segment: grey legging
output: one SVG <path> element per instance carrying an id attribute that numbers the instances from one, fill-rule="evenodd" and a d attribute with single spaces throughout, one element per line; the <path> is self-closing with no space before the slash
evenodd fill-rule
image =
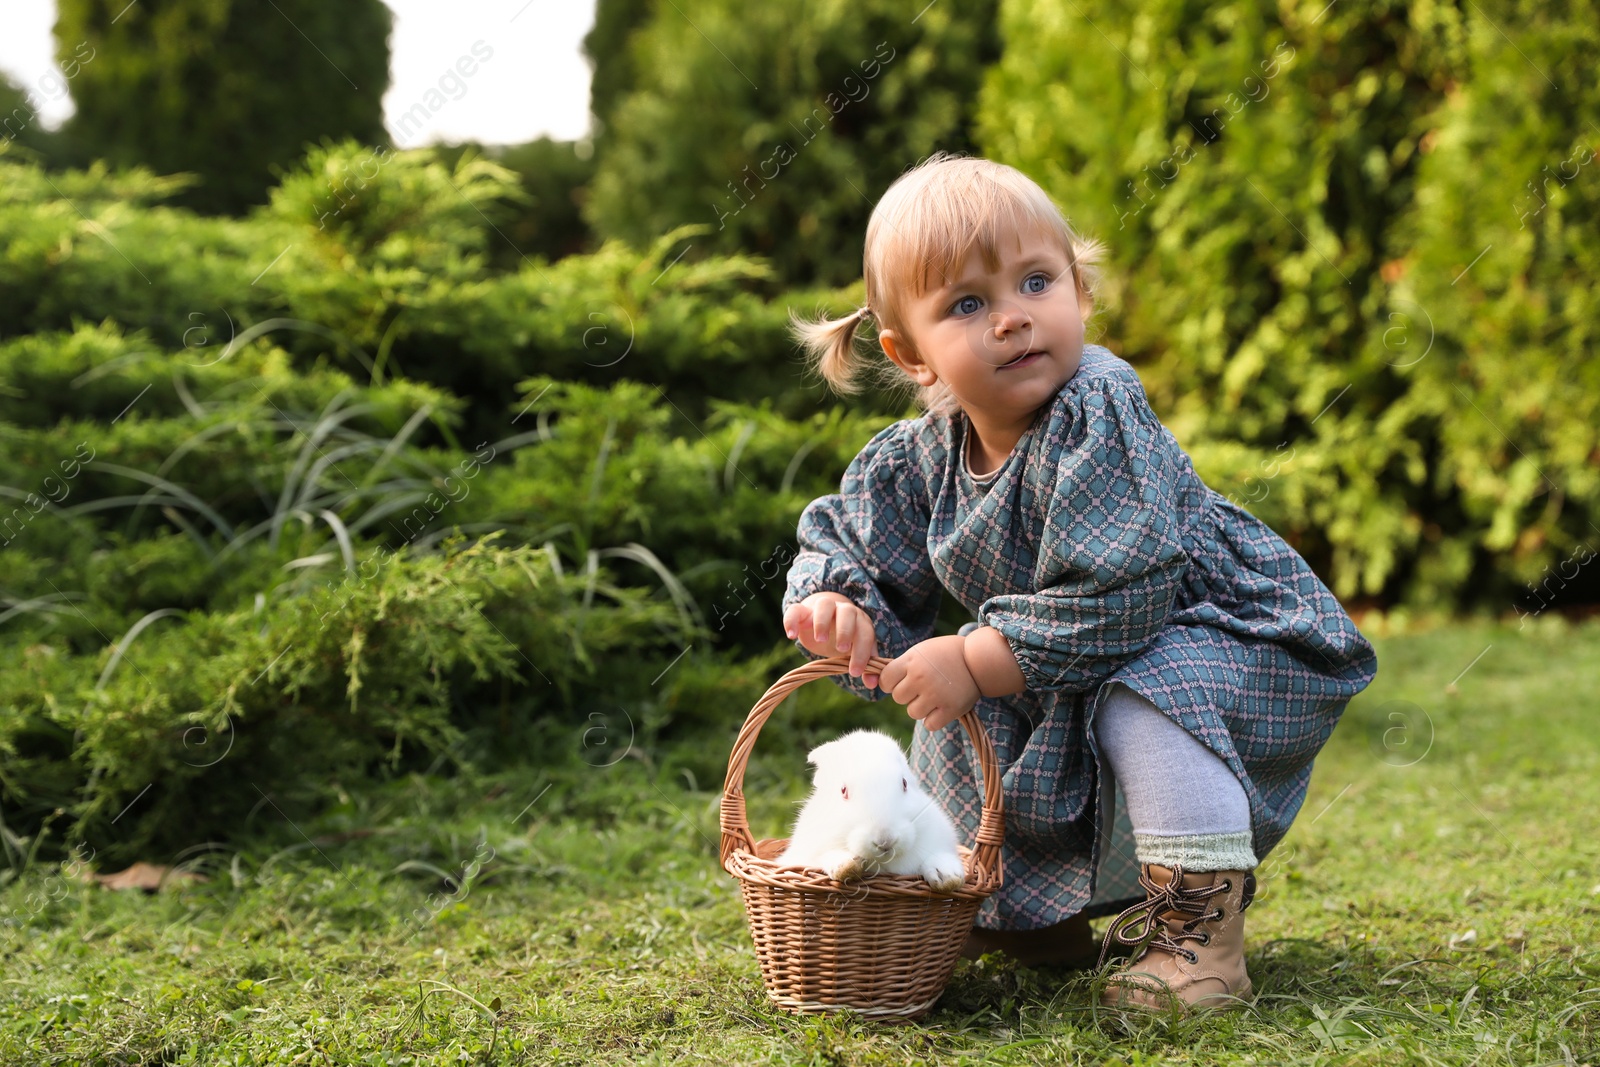
<path id="1" fill-rule="evenodd" d="M 1255 867 L 1248 801 L 1240 783 L 1224 761 L 1138 693 L 1119 682 L 1112 682 L 1093 724 L 1096 740 L 1126 800 L 1138 861 L 1170 867 L 1180 862 L 1187 871 L 1249 870 Z"/>

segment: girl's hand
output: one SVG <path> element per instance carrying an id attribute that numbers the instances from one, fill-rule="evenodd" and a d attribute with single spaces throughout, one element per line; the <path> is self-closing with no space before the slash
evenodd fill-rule
<path id="1" fill-rule="evenodd" d="M 920 719 L 928 730 L 935 731 L 954 721 L 973 707 L 982 694 L 967 665 L 964 654 L 965 636 L 952 635 L 921 641 L 885 667 L 880 680 L 881 688 L 897 702 L 905 705 L 911 718 Z"/>
<path id="2" fill-rule="evenodd" d="M 851 652 L 849 674 L 860 675 L 867 688 L 876 687 L 880 681 L 877 674 L 863 674 L 867 661 L 877 655 L 875 632 L 871 618 L 867 613 L 841 594 L 826 591 L 815 593 L 789 608 L 783 619 L 786 634 L 815 655 L 830 656 Z"/>

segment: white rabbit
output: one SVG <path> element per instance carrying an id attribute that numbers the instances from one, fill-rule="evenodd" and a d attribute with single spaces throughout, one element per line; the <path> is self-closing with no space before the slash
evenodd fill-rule
<path id="1" fill-rule="evenodd" d="M 879 731 L 860 729 L 812 749 L 807 760 L 815 766 L 814 789 L 798 816 L 790 842 L 776 863 L 823 868 L 831 877 L 843 881 L 879 873 L 921 876 L 935 891 L 952 892 L 965 884 L 965 870 L 957 849 L 957 833 L 945 811 L 919 787 L 903 752 L 894 739 Z"/>

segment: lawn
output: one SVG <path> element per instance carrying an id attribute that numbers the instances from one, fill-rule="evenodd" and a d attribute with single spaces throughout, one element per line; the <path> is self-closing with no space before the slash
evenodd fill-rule
<path id="1" fill-rule="evenodd" d="M 920 1025 L 883 1026 L 845 1017 L 792 1017 L 768 1007 L 733 880 L 716 864 L 717 788 L 659 753 L 537 767 L 517 776 L 416 776 L 360 791 L 316 823 L 292 827 L 265 805 L 237 841 L 197 851 L 191 860 L 208 879 L 150 895 L 91 886 L 36 863 L 0 890 L 0 1063 L 17 1064 L 781 1063 L 786 1064 L 1012 1063 L 1151 1064 L 1271 1063 L 1600 1064 L 1600 742 L 1600 625 L 1543 616 L 1517 626 L 1482 622 L 1388 632 L 1380 619 L 1363 625 L 1380 652 L 1378 681 L 1352 705 L 1320 759 L 1299 822 L 1258 871 L 1260 891 L 1247 923 L 1248 965 L 1260 998 L 1250 1011 L 1198 1020 L 1141 1019 L 1126 1028 L 1094 1008 L 1093 975 L 1017 967 L 998 955 L 960 965 L 941 1003 Z M 746 777 L 755 832 L 776 835 L 803 791 L 803 730 L 773 720 Z M 888 703 L 861 706 L 867 718 L 901 713 Z"/>

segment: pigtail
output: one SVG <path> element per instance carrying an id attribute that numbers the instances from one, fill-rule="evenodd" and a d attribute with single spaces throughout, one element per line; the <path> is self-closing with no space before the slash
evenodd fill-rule
<path id="1" fill-rule="evenodd" d="M 861 391 L 857 378 L 864 361 L 856 343 L 858 329 L 862 322 L 874 318 L 871 308 L 864 306 L 837 320 L 824 317 L 809 321 L 790 311 L 791 329 L 806 354 L 809 367 L 836 392 L 845 395 L 853 395 Z"/>
<path id="2" fill-rule="evenodd" d="M 1084 320 L 1086 325 L 1101 311 L 1102 301 L 1100 294 L 1103 279 L 1101 267 L 1106 249 L 1102 241 L 1084 236 L 1069 228 L 1071 256 L 1071 267 L 1077 287 Z"/>

